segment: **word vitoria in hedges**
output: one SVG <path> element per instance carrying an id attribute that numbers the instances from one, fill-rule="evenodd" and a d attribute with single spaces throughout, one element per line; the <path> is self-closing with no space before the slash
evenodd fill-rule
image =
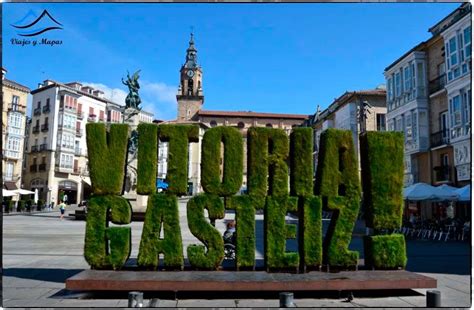
<path id="1" fill-rule="evenodd" d="M 202 140 L 201 183 L 205 193 L 192 197 L 187 204 L 187 219 L 190 231 L 203 244 L 187 246 L 187 257 L 192 268 L 200 270 L 213 270 L 219 267 L 224 257 L 224 244 L 220 233 L 205 217 L 205 208 L 211 222 L 223 218 L 226 209 L 236 211 L 236 266 L 238 270 L 253 269 L 255 264 L 255 214 L 258 209 L 264 210 L 264 232 L 265 264 L 267 271 L 286 270 L 313 270 L 325 265 L 341 268 L 357 267 L 359 253 L 348 249 L 360 206 L 362 189 L 367 227 L 373 228 L 375 235 L 364 237 L 365 264 L 376 269 L 395 269 L 407 265 L 404 235 L 387 233 L 400 226 L 402 217 L 403 135 L 393 132 L 368 132 L 360 138 L 360 159 L 362 171 L 362 188 L 360 182 L 358 164 L 351 131 L 329 129 L 321 134 L 316 178 L 313 183 L 313 136 L 311 128 L 294 128 L 289 138 L 282 129 L 266 128 L 249 128 L 247 140 L 247 195 L 238 195 L 243 179 L 244 148 L 242 135 L 237 129 L 229 127 L 215 127 L 206 131 Z M 138 165 L 137 193 L 149 196 L 138 256 L 138 267 L 148 270 L 181 270 L 185 266 L 179 218 L 177 197 L 186 193 L 188 184 L 188 145 L 199 141 L 199 127 L 192 125 L 171 125 L 139 124 L 138 129 Z M 113 124 L 108 133 L 104 124 L 87 124 L 87 144 L 89 152 L 89 166 L 93 192 L 88 209 L 85 243 L 85 258 L 93 269 L 121 269 L 131 253 L 131 228 L 126 226 L 131 222 L 131 208 L 127 200 L 121 197 L 128 140 L 128 125 Z M 162 142 L 169 142 L 169 152 L 167 178 L 169 186 L 166 193 L 156 193 L 156 178 L 158 145 Z M 332 211 L 332 218 L 323 243 L 322 224 L 322 209 Z M 286 240 L 298 238 L 298 252 L 286 252 Z M 298 214 L 298 226 L 286 223 L 285 216 L 289 213 Z M 160 254 L 164 259 L 160 267 Z"/>

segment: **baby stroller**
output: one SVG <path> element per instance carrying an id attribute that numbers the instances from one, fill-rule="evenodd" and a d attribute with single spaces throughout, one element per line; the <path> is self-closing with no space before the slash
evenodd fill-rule
<path id="1" fill-rule="evenodd" d="M 224 246 L 224 258 L 227 259 L 235 259 L 235 255 L 236 249 L 235 245 L 236 243 L 235 226 L 235 222 L 231 222 L 227 223 L 227 229 L 224 234 L 223 236 Z"/>

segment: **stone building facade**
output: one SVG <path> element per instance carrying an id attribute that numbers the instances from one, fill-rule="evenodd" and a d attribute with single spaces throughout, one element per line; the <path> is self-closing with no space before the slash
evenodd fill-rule
<path id="1" fill-rule="evenodd" d="M 5 77 L 7 70 L 2 68 L 2 146 L 2 176 L 4 188 L 11 190 L 22 188 L 23 181 L 22 178 L 22 169 L 24 153 L 24 143 L 26 120 L 27 100 L 30 89 L 14 81 L 10 80 Z M 12 200 L 17 200 L 19 196 L 14 196 Z"/>
<path id="2" fill-rule="evenodd" d="M 318 161 L 319 149 L 319 142 L 321 133 L 327 129 L 332 128 L 351 130 L 357 157 L 360 167 L 359 135 L 366 131 L 382 131 L 386 130 L 385 118 L 387 109 L 385 100 L 386 92 L 383 86 L 372 90 L 347 91 L 338 98 L 333 101 L 325 110 L 319 112 L 319 106 L 317 112 L 305 122 L 305 125 L 313 128 L 314 135 L 314 148 L 313 157 L 315 174 Z"/>

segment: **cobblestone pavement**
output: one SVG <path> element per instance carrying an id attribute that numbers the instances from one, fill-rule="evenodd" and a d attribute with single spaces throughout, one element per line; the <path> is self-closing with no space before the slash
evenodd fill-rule
<path id="1" fill-rule="evenodd" d="M 60 220 L 58 211 L 28 215 L 7 216 L 3 217 L 3 307 L 127 307 L 127 294 L 98 294 L 71 292 L 65 290 L 64 281 L 69 277 L 89 268 L 83 257 L 85 222 L 68 219 Z M 471 303 L 470 262 L 471 258 L 469 244 L 462 242 L 407 241 L 408 261 L 407 270 L 436 278 L 442 295 L 442 307 L 470 307 Z M 308 294 L 295 294 L 295 306 L 302 307 L 423 307 L 426 305 L 425 289 L 390 292 L 355 292 L 353 301 L 348 302 L 345 295 L 340 295 L 336 292 L 323 292 Z M 145 294 L 145 307 L 152 298 L 158 298 L 157 307 L 278 307 L 279 303 L 277 294 L 238 294 L 222 296 L 203 295 L 179 294 L 177 296 Z M 181 227 L 184 246 L 199 242 L 189 233 L 185 216 L 185 202 L 180 200 Z M 137 257 L 143 222 L 132 222 L 132 259 Z M 263 258 L 263 215 L 257 215 L 257 260 Z M 354 236 L 350 248 L 356 250 L 363 256 L 361 236 Z M 222 220 L 216 222 L 216 227 L 223 232 L 226 224 Z M 296 243 L 290 241 L 289 248 L 295 247 Z M 227 214 L 226 219 L 232 218 L 234 214 Z"/>

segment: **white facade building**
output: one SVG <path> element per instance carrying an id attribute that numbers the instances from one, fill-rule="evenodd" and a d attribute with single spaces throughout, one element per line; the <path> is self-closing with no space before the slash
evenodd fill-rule
<path id="1" fill-rule="evenodd" d="M 447 80 L 446 87 L 449 105 L 450 140 L 454 150 L 454 165 L 456 169 L 458 181 L 465 181 L 470 180 L 471 176 L 471 90 L 472 50 L 471 35 L 471 14 L 467 14 L 451 26 L 441 33 L 445 43 L 445 57 Z"/>
<path id="2" fill-rule="evenodd" d="M 46 80 L 35 90 L 31 92 L 33 99 L 32 121 L 29 134 L 27 164 L 24 183 L 26 188 L 39 189 L 40 197 L 47 203 L 54 202 L 56 205 L 63 194 L 67 194 L 69 203 L 75 204 L 89 197 L 91 191 L 88 167 L 86 136 L 86 124 L 91 122 L 122 123 L 122 111 L 123 107 L 105 98 L 102 91 L 94 89 L 76 82 L 65 84 L 50 80 Z M 141 112 L 146 119 L 150 118 L 150 112 Z"/>

